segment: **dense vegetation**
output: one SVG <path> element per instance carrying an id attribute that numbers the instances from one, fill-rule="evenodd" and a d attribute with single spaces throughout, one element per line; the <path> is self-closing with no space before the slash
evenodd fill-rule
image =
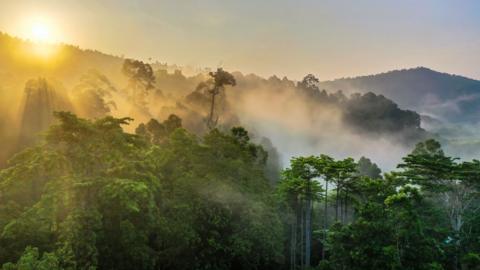
<path id="1" fill-rule="evenodd" d="M 181 128 L 181 119 L 173 115 L 161 123 L 155 120 L 140 125 L 134 134 L 125 133 L 121 128 L 131 120 L 106 117 L 94 121 L 79 118 L 69 112 L 60 112 L 55 115 L 59 122 L 48 130 L 43 142 L 17 154 L 0 174 L 0 261 L 5 269 L 293 269 L 319 265 L 319 269 L 458 269 L 475 269 L 480 263 L 480 232 L 476 226 L 479 221 L 480 161 L 461 162 L 444 154 L 438 142 L 430 139 L 420 144 L 405 158 L 398 171 L 380 176 L 378 167 L 364 157 L 357 163 L 351 158 L 337 160 L 325 155 L 293 158 L 278 185 L 272 186 L 265 175 L 267 154 L 263 148 L 250 142 L 248 132 L 239 126 L 227 133 L 213 129 L 201 138 Z"/>
<path id="2" fill-rule="evenodd" d="M 285 209 L 290 213 L 287 223 L 290 227 L 288 237 L 290 269 L 303 268 L 318 264 L 320 269 L 458 269 L 476 269 L 480 266 L 478 224 L 479 217 L 480 161 L 462 162 L 445 155 L 439 143 L 433 139 L 418 144 L 399 166 L 399 170 L 379 177 L 378 168 L 364 159 L 355 164 L 352 159 L 336 160 L 324 155 L 294 158 L 289 169 L 285 171 L 280 187 Z M 328 190 L 330 182 L 334 185 L 333 193 Z M 312 260 L 309 255 L 316 254 Z"/>
<path id="3" fill-rule="evenodd" d="M 424 67 L 420 67 L 410 69 L 391 71 L 375 75 L 363 76 L 352 78 L 344 78 L 331 81 L 320 82 L 321 87 L 330 90 L 341 89 L 349 93 L 358 91 L 365 93 L 369 91 L 386 96 L 398 103 L 402 107 L 412 109 L 434 117 L 438 120 L 457 122 L 476 122 L 479 116 L 478 114 L 480 105 L 478 94 L 480 90 L 480 81 L 460 76 L 438 72 Z"/>
<path id="4" fill-rule="evenodd" d="M 60 123 L 51 127 L 43 143 L 20 153 L 13 158 L 9 167 L 1 172 L 0 211 L 0 262 L 18 262 L 16 266 L 7 263 L 3 269 L 39 269 L 37 265 L 48 265 L 44 269 L 224 269 L 244 269 L 272 267 L 281 263 L 282 227 L 273 196 L 273 189 L 264 175 L 265 153 L 262 148 L 250 143 L 247 132 L 241 128 L 234 128 L 229 135 L 213 130 L 201 139 L 181 128 L 178 118 L 172 117 L 158 125 L 165 132 L 150 137 L 143 133 L 136 135 L 124 133 L 121 126 L 129 120 L 109 117 L 93 121 L 81 119 L 70 113 L 56 113 Z"/>
<path id="5" fill-rule="evenodd" d="M 35 44 L 0 33 L 0 111 L 4 117 L 0 121 L 0 167 L 4 167 L 5 161 L 50 125 L 53 111 L 68 110 L 83 118 L 100 118 L 106 115 L 113 115 L 119 117 L 129 116 L 135 119 L 135 126 L 140 122 L 147 122 L 150 118 L 165 119 L 172 113 L 182 118 L 184 127 L 195 133 L 205 133 L 208 129 L 204 122 L 211 110 L 211 77 L 209 73 L 216 70 L 186 68 L 157 62 L 146 65 L 140 62 L 66 45 L 51 45 L 52 54 L 50 59 L 35 53 Z M 275 77 L 263 78 L 254 74 L 245 75 L 239 72 L 232 72 L 236 82 L 235 90 L 226 95 L 221 91 L 215 96 L 216 112 L 223 114 L 217 124 L 228 126 L 242 125 L 252 131 L 255 142 L 260 143 L 263 137 L 274 138 L 273 134 L 262 130 L 266 123 L 258 116 L 260 107 L 270 106 L 268 111 L 272 111 L 283 129 L 294 129 L 283 114 L 286 108 L 297 111 L 302 121 L 319 129 L 321 134 L 307 134 L 316 146 L 321 144 L 323 126 L 334 126 L 348 135 L 361 131 L 367 137 L 382 136 L 388 140 L 412 147 L 418 138 L 422 138 L 424 132 L 420 127 L 419 116 L 416 112 L 404 110 L 408 105 L 398 107 L 391 95 L 380 96 L 381 91 L 375 88 L 369 89 L 376 94 L 366 93 L 350 97 L 351 91 L 343 93 L 337 89 L 349 90 L 340 86 L 336 88 L 330 87 L 324 92 L 322 82 L 312 76 L 306 76 L 304 81 L 297 82 L 291 79 Z M 344 115 L 332 123 L 323 119 L 327 114 Z M 253 102 L 260 103 L 252 109 Z M 137 70 L 144 73 L 141 77 Z M 212 115 L 212 121 L 218 116 Z"/>
<path id="6" fill-rule="evenodd" d="M 437 141 L 420 126 L 421 121 L 419 113 L 402 109 L 386 97 L 372 93 L 344 95 L 342 91 L 328 92 L 319 88 L 320 81 L 311 74 L 298 82 L 272 77 L 268 79 L 228 72 L 221 69 L 190 77 L 184 76 L 180 70 L 173 73 L 138 60 L 114 58 L 116 65 L 104 64 L 108 56 L 84 52 L 104 65 L 95 64 L 100 70 L 84 70 L 87 60 L 78 71 L 73 64 L 64 72 L 73 85 L 66 87 L 56 79 L 28 78 L 24 89 L 18 124 L 8 115 L 0 120 L 0 230 L 0 266 L 2 270 L 59 269 L 261 269 L 377 270 L 480 269 L 480 255 L 480 164 L 479 160 L 463 161 L 446 155 Z M 295 157 L 281 170 L 279 154 L 272 142 L 260 132 L 242 127 L 249 111 L 238 107 L 254 101 L 254 114 L 272 110 L 276 120 L 296 112 L 290 106 L 301 107 L 303 114 L 295 115 L 294 121 L 334 132 L 326 144 L 345 147 L 336 137 L 351 133 L 362 139 L 389 139 L 406 147 L 420 141 L 394 171 L 383 174 L 378 166 L 367 157 L 335 159 L 331 153 Z M 0 91 L 0 104 L 12 108 L 16 99 Z M 21 62 L 17 76 L 29 76 L 43 69 L 41 65 L 23 74 Z M 6 54 L 19 45 L 9 38 L 13 45 L 2 48 L 1 53 Z M 19 77 L 8 78 L 8 74 L 0 74 L 2 80 L 18 83 Z M 321 140 L 320 133 L 313 133 L 311 140 Z M 126 118 L 114 117 L 119 114 L 131 116 Z M 71 53 L 79 50 L 66 46 Z M 10 90 L 7 82 L 0 86 Z M 357 140 L 349 145 L 364 143 Z M 293 132 L 283 127 L 282 132 Z"/>

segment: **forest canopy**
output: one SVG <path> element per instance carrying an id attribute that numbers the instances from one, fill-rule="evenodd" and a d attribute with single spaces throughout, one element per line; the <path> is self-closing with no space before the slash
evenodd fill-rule
<path id="1" fill-rule="evenodd" d="M 0 110 L 5 116 L 0 119 L 0 264 L 1 270 L 66 269 L 195 269 L 384 270 L 478 270 L 480 265 L 480 163 L 477 159 L 459 158 L 447 150 L 454 135 L 437 134 L 425 126 L 426 116 L 398 104 L 388 95 L 363 89 L 359 92 L 323 89 L 326 84 L 310 73 L 299 81 L 273 76 L 269 78 L 229 71 L 222 68 L 188 71 L 177 66 L 112 56 L 59 44 L 59 60 L 47 69 L 45 59 L 13 59 L 12 51 L 30 44 L 0 34 L 0 68 Z M 474 144 L 467 141 L 464 146 L 476 155 Z"/>
<path id="2" fill-rule="evenodd" d="M 0 173 L 0 261 L 5 269 L 302 269 L 315 266 L 319 269 L 432 269 L 475 269 L 480 261 L 477 223 L 480 217 L 478 209 L 480 161 L 461 161 L 445 155 L 438 141 L 430 140 L 419 143 L 394 172 L 381 175 L 378 167 L 367 158 L 338 160 L 326 155 L 293 158 L 278 184 L 272 184 L 266 176 L 267 152 L 260 146 L 251 142 L 247 130 L 237 126 L 226 132 L 213 129 L 201 137 L 184 130 L 180 117 L 173 115 L 161 123 L 153 119 L 136 127 L 136 134 L 126 133 L 122 129 L 133 119 L 108 117 L 92 120 L 82 119 L 69 112 L 56 112 L 57 123 L 49 128 L 41 142 L 18 153 Z"/>
<path id="3" fill-rule="evenodd" d="M 241 269 L 250 269 L 252 265 L 273 267 L 281 262 L 282 226 L 273 198 L 272 187 L 264 175 L 265 153 L 262 147 L 250 143 L 247 131 L 235 127 L 229 134 L 213 130 L 200 139 L 177 125 L 175 129 L 168 129 L 157 138 L 149 140 L 144 134 L 136 135 L 123 132 L 121 127 L 131 120 L 108 117 L 92 121 L 79 118 L 68 112 L 55 113 L 60 123 L 49 128 L 43 143 L 17 154 L 12 160 L 9 167 L 0 173 L 0 229 L 0 263 L 17 262 L 17 264 L 5 264 L 3 269 L 20 269 L 25 260 L 39 265 L 48 264 L 53 268 L 98 269 L 222 269 L 242 265 Z M 174 116 L 162 124 L 167 126 Z M 181 256 L 189 260 L 180 260 Z"/>

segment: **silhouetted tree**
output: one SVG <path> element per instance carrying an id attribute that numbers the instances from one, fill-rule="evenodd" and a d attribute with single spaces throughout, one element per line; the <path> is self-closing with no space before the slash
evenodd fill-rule
<path id="1" fill-rule="evenodd" d="M 138 60 L 126 59 L 125 60 L 122 67 L 122 71 L 129 79 L 128 90 L 129 90 L 128 94 L 133 100 L 136 105 L 144 108 L 146 105 L 146 97 L 150 91 L 150 90 L 154 89 L 155 82 L 155 78 L 154 73 L 152 67 L 148 64 Z"/>
<path id="2" fill-rule="evenodd" d="M 116 108 L 116 104 L 112 99 L 112 93 L 117 90 L 106 76 L 95 70 L 89 70 L 88 72 L 81 76 L 79 84 L 74 89 L 74 104 L 76 109 L 80 114 L 82 116 L 89 118 L 98 118 L 106 116 L 110 113 L 112 108 Z"/>
<path id="3" fill-rule="evenodd" d="M 207 121 L 207 125 L 211 130 L 217 125 L 218 121 L 218 115 L 216 118 L 214 114 L 215 106 L 215 100 L 216 96 L 220 94 L 224 90 L 225 86 L 229 85 L 234 86 L 236 85 L 236 81 L 233 75 L 228 72 L 224 71 L 222 68 L 218 68 L 216 72 L 210 72 L 209 74 L 213 80 L 213 85 L 208 91 L 211 96 L 210 112 Z"/>

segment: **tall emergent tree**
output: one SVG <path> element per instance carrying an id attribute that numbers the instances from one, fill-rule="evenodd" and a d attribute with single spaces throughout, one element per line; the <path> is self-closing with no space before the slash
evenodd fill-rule
<path id="1" fill-rule="evenodd" d="M 310 267 L 311 259 L 312 227 L 312 201 L 318 200 L 321 189 L 319 183 L 314 180 L 320 176 L 320 171 L 318 171 L 318 158 L 313 155 L 308 157 L 297 157 L 291 159 L 290 167 L 283 172 L 283 179 L 280 185 L 280 190 L 285 196 L 289 203 L 291 208 L 294 212 L 295 217 L 292 221 L 291 226 L 291 231 L 290 268 L 295 269 L 297 265 L 296 259 L 297 235 L 298 228 L 300 229 L 301 237 L 304 241 L 300 241 L 301 249 L 299 254 L 304 254 L 304 258 L 300 258 L 302 267 Z"/>
<path id="2" fill-rule="evenodd" d="M 122 67 L 122 71 L 124 75 L 128 77 L 127 95 L 133 101 L 134 105 L 141 109 L 141 110 L 146 111 L 146 107 L 147 103 L 146 98 L 151 90 L 155 88 L 155 79 L 154 72 L 151 66 L 147 63 L 137 60 L 129 59 L 125 59 Z"/>
<path id="3" fill-rule="evenodd" d="M 218 122 L 219 116 L 215 116 L 215 100 L 216 96 L 224 92 L 225 86 L 229 85 L 234 86 L 236 85 L 236 81 L 234 77 L 231 73 L 225 71 L 221 68 L 218 68 L 216 72 L 211 72 L 208 74 L 212 77 L 213 81 L 212 86 L 208 90 L 208 92 L 211 96 L 210 111 L 207 120 L 207 127 L 211 129 L 215 128 Z"/>
<path id="4" fill-rule="evenodd" d="M 434 238 L 430 224 L 427 224 L 422 212 L 429 208 L 429 204 L 418 189 L 404 184 L 403 180 L 394 176 L 387 175 L 386 179 L 372 179 L 368 177 L 360 177 L 357 182 L 357 192 L 361 193 L 365 200 L 358 201 L 356 207 L 357 211 L 356 218 L 349 224 L 336 223 L 329 231 L 329 259 L 322 264 L 328 269 L 338 269 L 361 270 L 367 269 L 378 270 L 390 269 L 399 270 L 407 269 L 412 270 L 443 269 L 439 263 L 442 257 L 442 253 L 439 249 L 441 242 Z"/>
<path id="5" fill-rule="evenodd" d="M 335 221 L 339 221 L 339 211 L 342 219 L 340 219 L 343 223 L 343 216 L 342 205 L 346 209 L 348 205 L 348 193 L 353 182 L 357 171 L 357 165 L 352 158 L 345 158 L 347 159 L 335 161 L 330 168 L 336 186 L 335 205 Z M 341 198 L 342 192 L 345 195 L 343 199 Z"/>
<path id="6" fill-rule="evenodd" d="M 480 163 L 477 161 L 458 163 L 457 158 L 453 158 L 445 155 L 439 142 L 431 139 L 424 142 L 418 143 L 413 152 L 403 159 L 404 162 L 397 167 L 404 169 L 403 174 L 411 183 L 421 186 L 424 191 L 434 200 L 438 201 L 444 208 L 450 224 L 451 233 L 450 237 L 454 245 L 454 269 L 458 269 L 460 261 L 459 259 L 462 246 L 462 234 L 464 234 L 463 227 L 467 218 L 467 214 L 474 215 L 478 213 L 479 207 L 475 205 L 480 201 L 478 186 L 480 180 Z"/>
<path id="7" fill-rule="evenodd" d="M 315 166 L 317 170 L 320 174 L 320 176 L 323 181 L 325 186 L 324 198 L 323 233 L 323 241 L 322 252 L 321 256 L 322 260 L 325 259 L 325 255 L 327 239 L 328 221 L 328 196 L 329 184 L 332 180 L 336 174 L 335 167 L 335 160 L 331 157 L 323 154 L 318 157 L 316 161 Z"/>

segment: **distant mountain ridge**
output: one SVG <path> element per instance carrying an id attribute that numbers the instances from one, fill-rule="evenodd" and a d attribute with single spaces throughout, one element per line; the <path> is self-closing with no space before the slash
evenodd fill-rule
<path id="1" fill-rule="evenodd" d="M 42 47 L 52 51 L 51 59 L 37 54 L 36 48 L 39 44 L 31 41 L 16 37 L 0 31 L 0 81 L 9 81 L 13 80 L 20 81 L 22 87 L 27 80 L 41 76 L 46 77 L 51 77 L 62 80 L 67 86 L 77 82 L 81 75 L 89 70 L 94 69 L 109 77 L 121 82 L 125 79 L 121 71 L 122 62 L 126 59 L 124 56 L 118 56 L 91 49 L 84 49 L 74 45 L 60 43 L 58 44 L 41 44 Z M 154 62 L 151 65 L 155 70 L 162 69 L 172 72 L 178 69 L 185 69 L 175 65 L 171 65 L 166 63 Z M 193 68 L 184 68 L 192 73 L 198 70 L 193 70 Z"/>
<path id="2" fill-rule="evenodd" d="M 351 78 L 345 78 L 320 82 L 320 87 L 330 91 L 341 90 L 347 93 L 358 92 L 364 93 L 369 91 L 383 95 L 399 104 L 403 108 L 414 110 L 429 117 L 451 122 L 478 122 L 480 118 L 480 81 L 461 76 L 438 72 L 424 67 L 418 67 L 416 68 L 390 71 L 385 73 Z"/>
<path id="3" fill-rule="evenodd" d="M 378 74 L 348 78 L 343 78 L 320 82 L 320 89 L 325 89 L 332 92 L 342 90 L 346 93 L 360 92 L 365 93 L 370 91 L 377 94 L 381 94 L 399 104 L 401 108 L 414 110 L 433 119 L 457 122 L 477 122 L 480 117 L 480 81 L 461 76 L 438 72 L 425 67 L 418 67 L 409 69 L 396 70 Z M 0 78 L 18 77 L 22 83 L 28 79 L 42 75 L 48 77 L 52 75 L 56 77 L 62 77 L 62 81 L 67 84 L 77 81 L 79 76 L 88 69 L 96 69 L 108 76 L 119 80 L 123 78 L 120 72 L 120 67 L 124 59 L 123 57 L 115 56 L 94 50 L 85 50 L 75 46 L 62 44 L 49 45 L 58 48 L 60 56 L 53 64 L 46 69 L 41 60 L 34 61 L 36 56 L 18 52 L 19 48 L 28 52 L 34 46 L 32 42 L 11 36 L 0 31 Z M 175 70 L 184 68 L 174 65 L 163 64 L 158 62 L 151 65 L 156 69 Z M 193 69 L 186 73 L 192 74 Z"/>
<path id="4" fill-rule="evenodd" d="M 403 151 L 401 144 L 409 144 L 428 135 L 440 135 L 457 154 L 467 149 L 472 156 L 476 156 L 480 147 L 477 136 L 477 125 L 471 125 L 480 119 L 480 81 L 460 76 L 442 73 L 422 67 L 410 69 L 398 70 L 374 75 L 346 78 L 317 83 L 317 79 L 312 80 L 312 90 L 303 97 L 298 82 L 275 76 L 266 78 L 253 74 L 232 73 L 238 81 L 234 91 L 228 93 L 230 110 L 223 118 L 247 126 L 262 136 L 272 138 L 273 145 L 285 146 L 279 150 L 286 156 L 296 155 L 300 151 L 307 152 L 312 150 L 348 156 L 371 150 L 370 143 L 377 143 L 379 138 L 387 140 L 383 147 L 398 147 L 396 151 Z M 35 107 L 28 97 L 47 105 L 51 99 L 44 97 L 57 92 L 69 96 L 78 96 L 77 87 L 82 82 L 82 78 L 93 69 L 110 81 L 113 88 L 124 90 L 129 80 L 122 71 L 123 57 L 63 44 L 47 45 L 55 49 L 56 55 L 47 59 L 35 54 L 35 43 L 8 35 L 0 32 L 0 109 L 4 116 L 0 121 L 0 140 L 5 151 L 0 151 L 0 165 L 7 157 L 18 140 L 19 130 L 29 130 L 25 127 L 44 120 L 41 113 L 30 113 L 28 109 Z M 201 108 L 197 110 L 192 102 L 202 101 L 189 94 L 202 90 L 197 87 L 208 79 L 208 69 L 195 69 L 155 62 L 150 64 L 154 70 L 156 93 L 162 93 L 162 104 L 156 104 L 151 112 L 153 117 L 164 120 L 171 112 L 182 118 L 185 126 L 198 130 L 205 128 Z M 45 80 L 56 87 L 41 87 L 30 95 L 26 83 L 33 79 L 39 82 Z M 130 110 L 121 111 L 131 105 L 123 98 L 119 98 L 119 116 L 132 115 Z M 343 150 L 331 146 L 329 142 L 337 139 Z M 361 93 L 350 98 L 338 92 L 343 89 L 344 94 Z M 58 106 L 45 106 L 47 112 L 55 110 Z M 18 118 L 21 112 L 25 112 L 22 122 Z M 362 144 L 353 139 L 363 137 Z M 377 157 L 378 152 L 372 151 L 370 156 Z"/>
<path id="5" fill-rule="evenodd" d="M 320 82 L 319 88 L 332 92 L 340 90 L 348 94 L 356 92 L 364 93 L 371 92 L 383 95 L 398 104 L 403 109 L 415 110 L 425 118 L 433 121 L 454 122 L 479 122 L 480 116 L 480 81 L 461 76 L 438 72 L 425 67 L 418 67 L 409 69 L 395 70 L 372 75 L 338 79 Z M 0 32 L 0 79 L 5 83 L 15 78 L 16 82 L 21 82 L 20 87 L 29 79 L 40 76 L 59 78 L 68 86 L 72 83 L 78 81 L 80 75 L 90 69 L 95 69 L 122 84 L 124 79 L 120 71 L 121 64 L 125 58 L 108 54 L 94 50 L 85 50 L 76 46 L 63 44 L 49 45 L 58 48 L 60 57 L 54 63 L 46 68 L 41 59 L 36 60 L 33 55 L 19 53 L 19 48 L 26 51 L 31 50 L 34 43 Z M 183 67 L 156 62 L 151 64 L 155 70 L 162 69 L 172 72 L 177 69 L 184 71 Z M 199 70 L 191 70 L 185 73 L 200 72 Z M 202 72 L 206 73 L 207 69 Z"/>

